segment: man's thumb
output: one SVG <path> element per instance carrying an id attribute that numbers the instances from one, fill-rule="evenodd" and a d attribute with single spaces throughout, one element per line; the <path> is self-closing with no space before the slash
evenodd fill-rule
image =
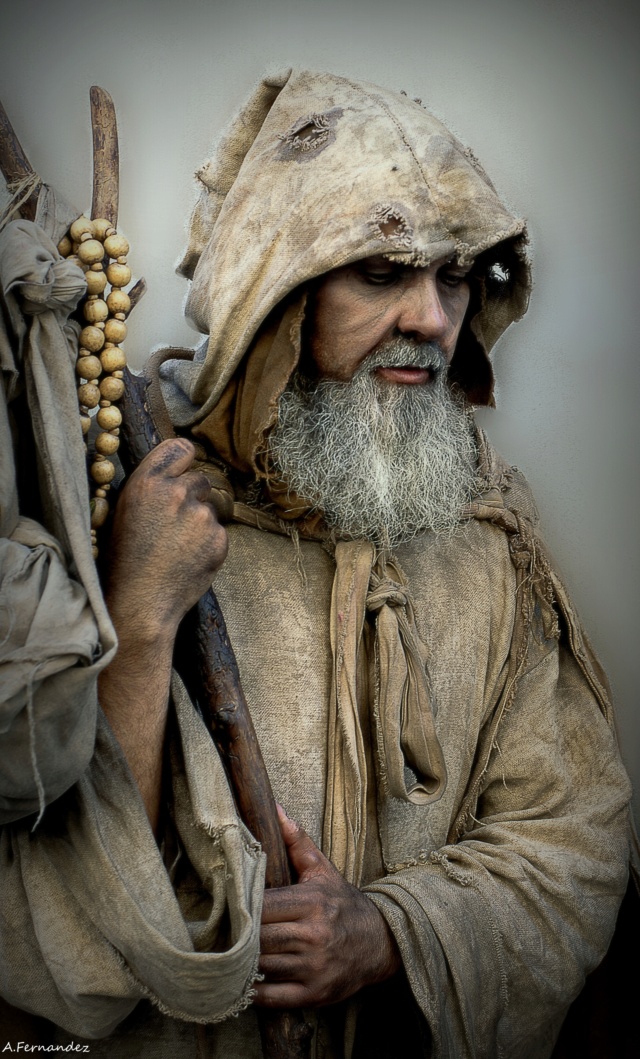
<path id="1" fill-rule="evenodd" d="M 290 864 L 298 876 L 298 882 L 304 882 L 305 877 L 324 873 L 326 859 L 307 834 L 295 821 L 288 817 L 282 806 L 276 802 L 280 825 Z"/>

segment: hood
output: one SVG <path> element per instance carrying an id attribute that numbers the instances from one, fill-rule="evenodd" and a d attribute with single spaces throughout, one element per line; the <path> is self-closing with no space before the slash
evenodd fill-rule
<path id="1" fill-rule="evenodd" d="M 307 282 L 335 268 L 371 255 L 383 254 L 425 265 L 451 255 L 464 264 L 475 259 L 471 303 L 449 373 L 474 404 L 492 404 L 493 374 L 486 354 L 505 328 L 526 311 L 530 282 L 525 252 L 525 224 L 506 209 L 474 155 L 416 101 L 396 92 L 331 74 L 289 71 L 263 80 L 221 140 L 216 155 L 196 173 L 202 190 L 190 221 L 189 244 L 178 270 L 193 281 L 185 310 L 198 329 L 209 336 L 193 360 L 164 367 L 164 384 L 181 398 L 172 402 L 182 426 L 203 422 L 243 372 L 243 361 L 264 330 L 274 327 L 274 315 L 300 297 Z M 286 383 L 286 377 L 274 388 L 279 394 Z"/>

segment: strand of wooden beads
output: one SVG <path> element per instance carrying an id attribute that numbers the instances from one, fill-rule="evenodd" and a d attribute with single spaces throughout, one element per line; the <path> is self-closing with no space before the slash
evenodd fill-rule
<path id="1" fill-rule="evenodd" d="M 57 247 L 64 258 L 74 256 L 85 272 L 88 293 L 81 306 L 86 324 L 80 334 L 76 372 L 79 380 L 78 395 L 82 432 L 87 436 L 91 423 L 90 409 L 97 408 L 96 419 L 101 431 L 95 438 L 95 452 L 88 472 L 94 484 L 91 500 L 91 539 L 94 558 L 98 556 L 97 531 L 106 521 L 109 511 L 107 494 L 115 474 L 115 467 L 111 459 L 119 447 L 119 429 L 122 417 L 116 403 L 122 397 L 124 390 L 123 373 L 127 362 L 121 345 L 127 334 L 125 319 L 131 307 L 130 297 L 123 289 L 131 281 L 131 271 L 127 264 L 128 242 L 106 219 L 90 219 L 83 215 L 71 224 L 69 232 Z"/>

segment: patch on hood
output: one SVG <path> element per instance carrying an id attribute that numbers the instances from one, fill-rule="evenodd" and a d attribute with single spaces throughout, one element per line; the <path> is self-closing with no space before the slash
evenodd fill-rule
<path id="1" fill-rule="evenodd" d="M 201 190 L 190 221 L 189 244 L 178 270 L 192 280 L 186 311 L 199 330 L 210 336 L 188 367 L 182 364 L 176 382 L 184 394 L 183 408 L 192 409 L 182 426 L 192 426 L 208 417 L 234 379 L 237 386 L 249 350 L 273 315 L 313 279 L 337 267 L 379 253 L 425 265 L 445 257 L 454 257 L 464 264 L 474 260 L 471 302 L 449 373 L 474 404 L 492 404 L 493 376 L 487 353 L 503 331 L 526 311 L 530 287 L 525 225 L 504 206 L 475 156 L 420 104 L 397 92 L 334 75 L 289 70 L 263 80 L 221 139 L 216 155 L 197 172 Z"/>

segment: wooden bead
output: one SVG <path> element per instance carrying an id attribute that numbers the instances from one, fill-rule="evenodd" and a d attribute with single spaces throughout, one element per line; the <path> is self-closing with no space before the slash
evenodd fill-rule
<path id="1" fill-rule="evenodd" d="M 81 414 L 80 419 L 82 431 L 82 435 L 87 435 L 89 431 L 91 424 L 91 418 L 85 414 Z"/>
<path id="2" fill-rule="evenodd" d="M 97 298 L 94 300 L 88 301 L 84 307 L 83 313 L 86 320 L 92 324 L 97 324 L 101 322 L 107 321 L 109 314 L 109 309 L 107 303 L 101 299 Z"/>
<path id="3" fill-rule="evenodd" d="M 116 344 L 122 342 L 126 338 L 127 332 L 127 326 L 122 322 L 115 319 L 108 319 L 105 323 L 105 328 L 104 332 L 106 341 Z"/>
<path id="4" fill-rule="evenodd" d="M 103 430 L 108 431 L 120 426 L 122 420 L 122 416 L 119 410 L 114 404 L 107 408 L 100 408 L 96 416 L 98 424 Z"/>
<path id="5" fill-rule="evenodd" d="M 126 358 L 124 353 L 118 346 L 112 346 L 104 349 L 100 357 L 101 363 L 104 371 L 109 374 L 118 370 L 122 370 L 126 364 Z"/>
<path id="6" fill-rule="evenodd" d="M 90 473 L 93 479 L 99 484 L 111 483 L 115 475 L 115 468 L 112 462 L 107 459 L 100 459 L 91 464 Z"/>
<path id="7" fill-rule="evenodd" d="M 109 505 L 106 499 L 97 497 L 91 501 L 90 505 L 91 515 L 91 526 L 93 530 L 103 526 L 109 514 Z"/>
<path id="8" fill-rule="evenodd" d="M 101 409 L 102 408 L 106 408 L 110 407 L 112 402 L 108 400 L 104 399 L 99 401 Z"/>
<path id="9" fill-rule="evenodd" d="M 92 238 L 94 234 L 94 230 L 92 222 L 88 217 L 82 215 L 73 222 L 70 227 L 69 232 L 71 239 L 75 242 L 79 242 L 83 234 L 89 234 Z"/>
<path id="10" fill-rule="evenodd" d="M 126 314 L 130 312 L 131 306 L 130 296 L 123 291 L 115 289 L 107 296 L 107 304 L 110 311 L 115 314 L 122 313 Z"/>
<path id="11" fill-rule="evenodd" d="M 90 502 L 91 518 L 91 526 L 93 530 L 103 526 L 109 514 L 109 505 L 106 499 L 97 497 Z"/>
<path id="12" fill-rule="evenodd" d="M 68 236 L 64 236 L 60 241 L 57 246 L 58 251 L 62 257 L 68 257 L 72 252 L 72 244 L 71 240 Z"/>
<path id="13" fill-rule="evenodd" d="M 121 370 L 117 370 L 112 373 L 114 378 L 119 379 L 123 379 L 124 377 L 124 372 Z"/>
<path id="14" fill-rule="evenodd" d="M 95 326 L 91 325 L 84 328 L 81 332 L 79 337 L 80 345 L 93 353 L 97 352 L 103 348 L 105 342 L 103 331 Z"/>
<path id="15" fill-rule="evenodd" d="M 76 372 L 80 377 L 90 381 L 99 378 L 103 370 L 101 362 L 97 357 L 90 355 L 91 356 L 80 357 L 76 363 Z"/>
<path id="16" fill-rule="evenodd" d="M 99 261 L 94 263 L 90 265 L 91 270 L 96 271 L 98 272 L 103 271 L 103 265 L 101 261 Z"/>
<path id="17" fill-rule="evenodd" d="M 107 282 L 106 274 L 102 268 L 99 272 L 92 269 L 85 272 L 85 278 L 87 285 L 88 294 L 92 296 L 101 294 L 105 289 Z"/>
<path id="18" fill-rule="evenodd" d="M 113 455 L 118 449 L 120 443 L 119 438 L 112 434 L 107 432 L 101 432 L 95 439 L 95 450 L 102 455 L 107 456 Z"/>
<path id="19" fill-rule="evenodd" d="M 105 238 L 104 244 L 104 248 L 109 257 L 114 258 L 118 258 L 122 256 L 126 256 L 129 252 L 129 244 L 125 237 L 121 235 L 115 234 Z"/>
<path id="20" fill-rule="evenodd" d="M 124 385 L 123 381 L 112 376 L 108 376 L 101 381 L 99 385 L 100 391 L 103 397 L 111 402 L 120 400 L 124 392 Z"/>
<path id="21" fill-rule="evenodd" d="M 104 257 L 104 248 L 102 243 L 94 239 L 90 238 L 79 245 L 77 255 L 81 262 L 87 265 L 92 265 L 101 261 Z"/>
<path id="22" fill-rule="evenodd" d="M 92 221 L 95 237 L 98 239 L 103 240 L 109 235 L 114 234 L 115 230 L 111 222 L 105 218 L 94 218 Z"/>
<path id="23" fill-rule="evenodd" d="M 96 407 L 99 403 L 100 399 L 100 392 L 98 386 L 91 382 L 87 382 L 78 388 L 78 396 L 80 403 L 88 408 Z"/>
<path id="24" fill-rule="evenodd" d="M 108 485 L 95 489 L 95 496 L 101 498 L 105 498 L 107 495 L 107 490 L 111 487 Z"/>
<path id="25" fill-rule="evenodd" d="M 95 562 L 97 560 L 99 555 L 99 551 L 96 545 L 92 545 L 92 557 Z"/>
<path id="26" fill-rule="evenodd" d="M 113 287 L 120 288 L 125 286 L 131 281 L 131 269 L 126 265 L 113 262 L 107 266 L 107 277 L 109 282 Z"/>

